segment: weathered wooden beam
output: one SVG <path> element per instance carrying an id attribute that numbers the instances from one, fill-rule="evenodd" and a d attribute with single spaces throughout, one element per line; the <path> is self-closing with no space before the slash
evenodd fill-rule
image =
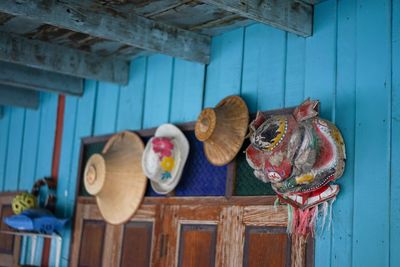
<path id="1" fill-rule="evenodd" d="M 161 23 L 136 15 L 132 11 L 128 14 L 122 14 L 118 13 L 112 14 L 101 10 L 81 7 L 83 5 L 73 5 L 74 0 L 70 1 L 64 0 L 0 0 L 0 11 L 6 13 L 18 16 L 22 16 L 41 21 L 44 23 L 84 33 L 101 38 L 112 40 L 132 46 L 189 60 L 205 63 L 209 63 L 210 47 L 210 37 L 174 27 Z M 90 3 L 90 0 L 81 0 L 81 1 Z"/>
<path id="2" fill-rule="evenodd" d="M 21 88 L 5 85 L 0 84 L 0 105 L 5 106 L 13 106 L 26 108 L 33 109 L 37 109 L 39 105 L 39 94 L 38 92 Z"/>
<path id="3" fill-rule="evenodd" d="M 319 3 L 325 1 L 323 0 L 300 0 L 303 2 L 308 4 L 315 5 Z"/>
<path id="4" fill-rule="evenodd" d="M 83 79 L 74 77 L 67 75 L 46 71 L 6 62 L 0 62 L 0 84 L 5 84 L 17 87 L 41 91 L 45 91 L 71 95 L 81 96 L 83 93 Z"/>
<path id="5" fill-rule="evenodd" d="M 262 23 L 273 26 L 277 28 L 297 34 L 304 37 L 312 36 L 312 26 L 313 8 L 311 5 L 295 0 L 267 0 L 263 1 L 257 0 L 200 0 L 203 2 L 208 4 L 217 6 L 219 8 Z"/>
<path id="6" fill-rule="evenodd" d="M 118 59 L 108 59 L 100 57 L 94 54 L 44 42 L 25 38 L 7 33 L 0 32 L 0 60 L 23 65 L 44 70 L 51 71 L 73 76 L 90 79 L 105 81 L 122 84 L 127 84 L 129 75 L 129 62 Z"/>

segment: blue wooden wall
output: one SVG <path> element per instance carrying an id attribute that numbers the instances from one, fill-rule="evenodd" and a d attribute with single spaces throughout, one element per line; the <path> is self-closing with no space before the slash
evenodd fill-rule
<path id="1" fill-rule="evenodd" d="M 309 96 L 322 101 L 322 117 L 334 121 L 342 131 L 347 147 L 347 165 L 345 174 L 340 181 L 342 190 L 334 205 L 332 226 L 324 235 L 317 238 L 315 263 L 317 267 L 336 266 L 400 266 L 400 163 L 400 82 L 400 0 L 346 0 L 340 1 L 328 0 L 315 6 L 314 35 L 306 39 L 262 25 L 256 24 L 226 33 L 213 39 L 211 62 L 208 66 L 188 62 L 161 55 L 140 58 L 132 62 L 130 82 L 126 87 L 86 80 L 84 97 L 67 97 L 66 104 L 58 194 L 58 204 L 60 215 L 69 216 L 73 215 L 73 209 L 80 142 L 81 137 L 115 132 L 125 129 L 138 129 L 156 126 L 165 122 L 181 122 L 195 120 L 203 107 L 213 106 L 226 95 L 237 94 L 243 96 L 252 111 L 278 108 L 296 105 Z M 50 164 L 54 133 L 56 106 L 54 95 L 42 95 L 41 110 L 34 112 L 18 109 L 6 109 L 5 116 L 0 122 L 0 185 L 2 190 L 12 190 L 29 188 L 33 179 L 50 173 Z M 67 265 L 69 249 L 66 237 L 63 248 L 63 265 Z"/>

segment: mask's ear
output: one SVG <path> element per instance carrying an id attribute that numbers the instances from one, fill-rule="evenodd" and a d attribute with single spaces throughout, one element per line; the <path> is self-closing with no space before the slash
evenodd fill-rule
<path id="1" fill-rule="evenodd" d="M 306 120 L 310 118 L 318 116 L 319 112 L 318 113 L 319 107 L 319 101 L 317 100 L 312 100 L 308 99 L 305 101 L 299 106 L 295 109 L 293 114 L 295 118 L 298 122 Z"/>
<path id="2" fill-rule="evenodd" d="M 266 119 L 266 115 L 262 112 L 258 111 L 255 119 L 250 123 L 249 128 L 249 132 L 246 137 L 247 138 L 251 136 L 253 132 L 255 132 L 258 128 L 259 127 L 264 123 Z"/>

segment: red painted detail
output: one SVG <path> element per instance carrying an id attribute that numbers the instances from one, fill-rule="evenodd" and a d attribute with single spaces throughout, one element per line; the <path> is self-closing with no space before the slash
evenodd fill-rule
<path id="1" fill-rule="evenodd" d="M 64 121 L 65 101 L 65 95 L 59 95 L 58 101 L 57 114 L 55 134 L 55 138 L 53 152 L 52 164 L 51 175 L 57 183 L 58 178 L 59 166 L 60 162 L 61 148 L 63 128 Z M 50 249 L 51 243 L 49 239 L 45 239 L 44 244 L 42 255 L 42 261 L 41 266 L 45 267 L 49 267 L 49 263 Z"/>

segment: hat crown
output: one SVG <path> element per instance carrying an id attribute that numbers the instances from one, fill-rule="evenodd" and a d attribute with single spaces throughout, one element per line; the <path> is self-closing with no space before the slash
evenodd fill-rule
<path id="1" fill-rule="evenodd" d="M 215 130 L 216 126 L 217 116 L 215 110 L 211 108 L 206 108 L 200 113 L 199 117 L 195 126 L 195 134 L 197 139 L 201 141 L 205 141 L 209 139 L 212 135 Z"/>

